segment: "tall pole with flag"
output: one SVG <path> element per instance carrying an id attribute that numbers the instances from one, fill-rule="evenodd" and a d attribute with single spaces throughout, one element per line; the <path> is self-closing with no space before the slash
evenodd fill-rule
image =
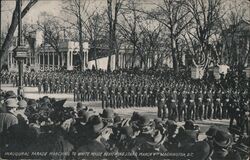
<path id="1" fill-rule="evenodd" d="M 23 95 L 24 93 L 22 80 L 23 74 L 23 62 L 27 57 L 27 49 L 24 45 L 22 41 L 22 18 L 21 14 L 22 10 L 22 0 L 17 0 L 18 10 L 18 46 L 14 49 L 15 57 L 16 61 L 17 59 L 18 65 L 19 81 L 18 85 L 18 89 L 17 91 L 19 96 L 21 97 L 25 96 Z"/>
<path id="2" fill-rule="evenodd" d="M 2 29 L 1 31 L 2 21 L 1 17 L 2 13 L 2 0 L 0 0 L 0 56 L 2 53 Z M 0 91 L 1 89 L 2 75 L 2 69 L 1 58 L 0 60 Z"/>

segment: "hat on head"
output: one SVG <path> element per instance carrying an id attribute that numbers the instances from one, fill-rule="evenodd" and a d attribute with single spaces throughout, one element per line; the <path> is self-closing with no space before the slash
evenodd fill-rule
<path id="1" fill-rule="evenodd" d="M 153 123 L 152 122 L 149 117 L 149 116 L 144 115 L 140 117 L 138 123 L 137 123 L 139 127 L 142 127 L 149 126 Z"/>
<path id="2" fill-rule="evenodd" d="M 13 108 L 17 108 L 18 106 L 18 101 L 14 98 L 10 98 L 5 101 L 6 107 Z"/>
<path id="3" fill-rule="evenodd" d="M 115 125 L 116 124 L 121 123 L 122 120 L 120 116 L 119 115 L 115 115 L 114 120 Z"/>
<path id="4" fill-rule="evenodd" d="M 206 133 L 207 137 L 214 137 L 216 134 L 218 130 L 219 129 L 215 126 L 211 126 L 206 132 L 205 135 Z"/>
<path id="5" fill-rule="evenodd" d="M 29 99 L 27 103 L 28 106 L 36 106 L 37 104 L 35 99 Z"/>
<path id="6" fill-rule="evenodd" d="M 195 128 L 194 122 L 191 120 L 187 120 L 184 125 L 184 128 L 187 130 L 194 130 Z"/>
<path id="7" fill-rule="evenodd" d="M 17 108 L 24 109 L 27 107 L 27 102 L 24 100 L 20 100 L 18 103 L 19 107 Z"/>
<path id="8" fill-rule="evenodd" d="M 16 98 L 18 96 L 12 91 L 7 91 L 5 94 L 5 99 L 12 98 Z"/>
<path id="9" fill-rule="evenodd" d="M 232 136 L 228 133 L 221 130 L 218 130 L 216 133 L 216 134 L 214 138 L 214 144 L 218 145 L 217 146 L 225 148 L 229 146 L 230 144 L 231 146 L 232 140 Z"/>
<path id="10" fill-rule="evenodd" d="M 113 109 L 109 108 L 105 108 L 107 109 L 104 109 L 102 114 L 100 114 L 101 118 L 106 119 L 113 120 L 114 116 L 114 112 Z"/>
<path id="11" fill-rule="evenodd" d="M 80 102 L 78 102 L 76 108 L 78 111 L 82 109 L 83 108 L 83 104 Z"/>
<path id="12" fill-rule="evenodd" d="M 90 131 L 90 133 L 97 135 L 101 134 L 104 130 L 105 129 L 107 128 L 107 124 L 102 121 L 101 117 L 97 115 L 94 115 L 90 117 L 88 123 L 87 123 L 89 127 Z"/>
<path id="13" fill-rule="evenodd" d="M 165 141 L 166 138 L 164 134 L 163 136 L 159 130 L 157 130 L 153 136 L 152 139 L 152 141 L 147 141 L 146 143 L 153 146 L 156 146 L 160 144 Z"/>
<path id="14" fill-rule="evenodd" d="M 80 110 L 78 113 L 79 118 L 77 118 L 81 120 L 81 122 L 86 123 L 87 123 L 90 117 L 94 115 L 93 112 L 91 112 L 84 110 Z"/>

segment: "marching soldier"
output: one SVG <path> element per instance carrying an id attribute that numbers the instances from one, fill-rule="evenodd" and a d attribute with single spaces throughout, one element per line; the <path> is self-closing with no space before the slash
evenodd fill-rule
<path id="1" fill-rule="evenodd" d="M 215 93 L 214 102 L 214 113 L 215 113 L 213 118 L 215 119 L 220 118 L 218 119 L 222 119 L 222 110 L 221 105 L 222 107 L 221 99 L 222 97 L 221 90 L 219 87 Z"/>
<path id="2" fill-rule="evenodd" d="M 117 108 L 121 108 L 123 102 L 122 101 L 122 88 L 120 82 L 116 88 L 116 106 Z"/>
<path id="3" fill-rule="evenodd" d="M 222 118 L 224 119 L 228 118 L 228 109 L 231 104 L 230 103 L 230 92 L 228 88 L 225 93 L 223 95 L 222 104 L 223 102 L 222 111 Z"/>
<path id="4" fill-rule="evenodd" d="M 157 114 L 160 119 L 161 117 L 163 121 L 166 117 L 166 104 L 165 103 L 166 99 L 164 91 L 164 87 L 160 92 L 158 96 L 158 114 Z"/>
<path id="5" fill-rule="evenodd" d="M 212 90 L 210 87 L 207 92 L 206 90 L 204 93 L 204 106 L 205 104 L 204 113 L 204 119 L 211 119 L 213 116 L 214 111 L 213 110 L 213 102 L 212 104 L 213 99 L 212 101 L 213 95 Z"/>
<path id="6" fill-rule="evenodd" d="M 44 93 L 48 93 L 48 82 L 46 78 L 44 78 L 43 87 L 43 89 Z"/>
<path id="7" fill-rule="evenodd" d="M 116 104 L 115 101 L 116 100 L 115 97 L 115 85 L 112 83 L 109 88 L 109 94 L 110 100 L 109 98 L 110 102 L 110 106 L 111 108 L 115 108 L 116 107 L 115 104 Z"/>
<path id="8" fill-rule="evenodd" d="M 236 120 L 236 125 L 239 126 L 240 124 L 239 125 L 240 119 L 240 115 L 239 100 L 239 96 L 237 92 L 237 90 L 234 90 L 232 95 L 231 104 L 229 107 L 228 111 L 230 120 L 229 127 L 230 129 L 233 125 L 234 120 Z"/>
<path id="9" fill-rule="evenodd" d="M 137 83 L 136 92 L 137 96 L 136 97 L 136 106 L 141 107 L 142 105 L 142 85 L 138 84 Z"/>
<path id="10" fill-rule="evenodd" d="M 38 93 L 41 93 L 42 85 L 41 81 L 38 79 L 37 84 L 38 89 Z"/>
<path id="11" fill-rule="evenodd" d="M 196 95 L 196 112 L 195 110 L 196 114 L 195 117 L 197 121 L 198 117 L 200 120 L 203 120 L 204 104 L 203 106 L 203 94 L 201 89 L 199 89 L 198 93 Z"/>
<path id="12" fill-rule="evenodd" d="M 152 84 L 149 88 L 148 93 L 149 98 L 148 99 L 148 106 L 153 107 L 154 105 L 154 97 L 153 90 L 154 92 L 154 87 Z"/>
<path id="13" fill-rule="evenodd" d="M 179 112 L 178 116 L 179 114 L 178 118 L 180 122 L 183 120 L 183 117 L 186 122 L 187 118 L 187 107 L 186 102 L 187 96 L 186 91 L 184 88 L 183 91 L 179 94 L 178 95 L 178 114 Z"/>
<path id="14" fill-rule="evenodd" d="M 168 112 L 170 118 L 168 119 L 175 120 L 176 120 L 178 116 L 177 105 L 177 93 L 176 88 L 173 88 L 173 90 L 170 96 L 170 103 L 169 108 L 170 106 L 169 112 L 169 114 Z"/>
<path id="15" fill-rule="evenodd" d="M 130 107 L 134 107 L 135 105 L 135 87 L 133 83 L 131 83 L 129 89 L 129 93 L 130 97 L 129 102 L 130 100 Z"/>
<path id="16" fill-rule="evenodd" d="M 102 107 L 103 109 L 108 107 L 109 101 L 108 97 L 109 93 L 108 92 L 109 90 L 106 84 L 104 84 L 104 86 L 102 88 Z"/>
<path id="17" fill-rule="evenodd" d="M 128 108 L 129 102 L 128 88 L 127 84 L 126 83 L 123 87 L 122 91 L 123 97 L 123 107 L 124 107 Z"/>
<path id="18" fill-rule="evenodd" d="M 148 91 L 148 88 L 146 83 L 143 87 L 143 91 L 142 100 L 142 105 L 143 107 L 147 106 L 148 102 L 148 93 L 147 95 Z"/>
<path id="19" fill-rule="evenodd" d="M 188 116 L 187 114 L 188 121 L 190 119 L 194 120 L 195 118 L 195 113 L 196 115 L 195 111 L 195 107 L 196 109 L 195 104 L 195 97 L 194 88 L 192 88 L 190 92 L 190 94 L 189 92 L 187 99 L 188 97 L 188 110 L 187 108 Z"/>

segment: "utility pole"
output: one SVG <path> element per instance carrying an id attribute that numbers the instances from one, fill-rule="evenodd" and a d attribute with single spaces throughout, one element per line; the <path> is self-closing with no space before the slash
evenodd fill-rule
<path id="1" fill-rule="evenodd" d="M 2 21 L 1 17 L 2 13 L 2 0 L 0 0 L 0 55 L 2 55 L 2 29 L 1 31 Z M 2 71 L 1 58 L 0 61 L 0 89 L 1 91 L 1 87 L 2 77 L 1 79 L 2 75 Z"/>
<path id="2" fill-rule="evenodd" d="M 17 59 L 18 65 L 19 81 L 18 85 L 18 89 L 17 91 L 19 96 L 21 97 L 25 96 L 23 95 L 24 93 L 22 80 L 23 72 L 23 61 L 28 57 L 27 53 L 27 49 L 24 45 L 22 39 L 22 19 L 21 15 L 22 9 L 22 0 L 18 0 L 16 1 L 18 4 L 17 3 L 18 7 L 18 44 L 16 48 L 14 49 L 15 57 L 16 61 Z"/>

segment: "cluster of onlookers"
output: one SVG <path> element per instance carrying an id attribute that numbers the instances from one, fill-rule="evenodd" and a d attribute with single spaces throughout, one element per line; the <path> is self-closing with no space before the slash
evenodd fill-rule
<path id="1" fill-rule="evenodd" d="M 187 120 L 184 125 L 180 125 L 172 120 L 164 120 L 157 118 L 153 119 L 149 116 L 134 112 L 130 118 L 124 118 L 120 116 L 111 108 L 105 108 L 102 113 L 98 113 L 92 109 L 85 106 L 81 103 L 77 103 L 76 106 L 68 107 L 63 107 L 65 100 L 61 100 L 57 101 L 46 96 L 37 100 L 17 97 L 13 91 L 1 92 L 0 115 L 0 149 L 2 158 L 17 158 L 14 153 L 48 153 L 45 159 L 69 159 L 84 158 L 101 159 L 98 157 L 83 153 L 104 153 L 102 158 L 121 159 L 155 159 L 163 158 L 169 159 L 224 160 L 237 160 L 249 158 L 249 137 L 246 135 L 241 135 L 236 142 L 227 130 L 212 125 L 206 132 L 207 138 L 203 140 L 198 137 L 201 133 L 199 126 L 195 124 L 193 120 Z M 28 155 L 37 159 L 40 155 Z M 23 155 L 20 158 L 28 158 Z M 148 153 L 155 153 L 154 156 Z M 113 156 L 108 157 L 108 153 Z"/>

